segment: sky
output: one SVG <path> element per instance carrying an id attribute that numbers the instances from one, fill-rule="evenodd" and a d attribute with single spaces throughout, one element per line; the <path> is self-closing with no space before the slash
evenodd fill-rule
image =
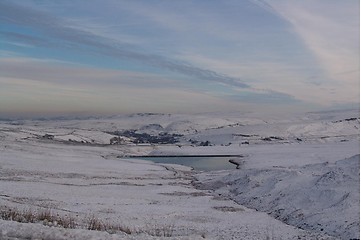
<path id="1" fill-rule="evenodd" d="M 360 103 L 360 0 L 210 0 L 206 1 L 196 0 L 65 0 L 59 1 L 37 0 L 0 0 L 0 117 L 19 116 L 94 115 L 143 112 L 192 113 L 229 111 L 240 112 L 254 111 L 274 113 L 359 108 Z"/>

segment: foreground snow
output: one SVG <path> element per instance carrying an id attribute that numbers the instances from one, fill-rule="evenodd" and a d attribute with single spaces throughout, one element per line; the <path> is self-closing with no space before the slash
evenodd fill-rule
<path id="1" fill-rule="evenodd" d="M 81 146 L 73 146 L 50 144 L 43 144 L 35 142 L 11 142 L 1 141 L 1 179 L 0 202 L 1 206 L 15 207 L 19 209 L 34 208 L 49 208 L 61 214 L 73 214 L 79 221 L 93 215 L 102 220 L 123 225 L 131 229 L 134 235 L 100 233 L 96 231 L 89 231 L 82 229 L 70 230 L 44 226 L 40 223 L 31 223 L 1 222 L 0 231 L 2 238 L 9 238 L 82 239 L 118 239 L 129 238 L 144 239 L 153 238 L 150 234 L 158 229 L 173 229 L 172 237 L 187 237 L 193 239 L 205 237 L 209 239 L 266 239 L 271 236 L 277 239 L 296 239 L 300 236 L 304 239 L 311 239 L 315 238 L 315 233 L 311 233 L 286 225 L 264 213 L 246 208 L 222 197 L 215 197 L 208 191 L 195 189 L 191 184 L 192 178 L 189 168 L 173 165 L 160 166 L 146 161 L 130 160 L 120 160 L 115 157 L 117 152 L 108 148 Z"/>
<path id="2" fill-rule="evenodd" d="M 76 229 L 67 229 L 51 226 L 45 222 L 25 223 L 0 220 L 0 239 L 158 239 L 167 236 L 176 239 L 344 239 L 359 238 L 359 121 L 352 112 L 342 116 L 338 113 L 314 114 L 294 120 L 275 119 L 266 121 L 252 117 L 242 118 L 235 116 L 210 116 L 156 115 L 148 114 L 89 120 L 6 122 L 0 124 L 0 209 L 11 208 L 19 211 L 49 209 L 60 216 L 72 216 L 76 221 Z M 160 164 L 134 159 L 119 158 L 121 155 L 160 155 L 175 154 L 180 155 L 195 154 L 238 154 L 244 156 L 238 160 L 242 169 L 208 172 L 198 172 L 179 165 Z M 164 132 L 182 134 L 177 145 L 136 145 L 132 143 L 133 139 L 122 136 L 122 145 L 108 145 L 116 130 L 137 129 L 142 133 L 158 135 Z M 96 218 L 107 224 L 120 226 L 129 231 L 117 231 L 103 232 L 86 230 L 88 218 Z M 189 140 L 212 142 L 212 146 L 203 147 L 191 144 Z"/>

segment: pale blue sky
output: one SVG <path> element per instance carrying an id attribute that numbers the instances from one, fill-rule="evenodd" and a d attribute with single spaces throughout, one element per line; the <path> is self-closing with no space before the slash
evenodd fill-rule
<path id="1" fill-rule="evenodd" d="M 164 0 L 137 1 L 101 0 L 65 0 L 59 1 L 25 0 L 14 1 L 0 0 L 0 116 L 19 115 L 106 114 L 138 112 L 182 112 L 239 111 L 266 111 L 273 112 L 308 111 L 338 108 L 359 108 L 359 0 L 243 0 L 211 1 L 189 0 L 176 1 Z"/>

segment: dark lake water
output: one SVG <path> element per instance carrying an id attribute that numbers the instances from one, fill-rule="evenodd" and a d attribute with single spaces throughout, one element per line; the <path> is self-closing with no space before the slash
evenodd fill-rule
<path id="1" fill-rule="evenodd" d="M 187 166 L 192 167 L 196 170 L 203 171 L 211 171 L 220 170 L 235 169 L 236 165 L 229 163 L 229 159 L 232 159 L 232 157 L 223 157 L 195 156 L 172 156 L 170 157 L 137 157 L 137 159 L 148 160 L 157 163 L 166 163 L 183 165 Z"/>

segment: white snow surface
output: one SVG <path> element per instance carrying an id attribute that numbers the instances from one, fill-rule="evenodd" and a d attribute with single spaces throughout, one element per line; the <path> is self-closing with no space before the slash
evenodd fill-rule
<path id="1" fill-rule="evenodd" d="M 61 215 L 67 214 L 75 217 L 78 224 L 77 230 L 45 226 L 42 222 L 28 223 L 0 220 L 0 239 L 205 239 L 342 239 L 359 238 L 359 111 L 340 112 L 315 113 L 287 119 L 276 117 L 265 119 L 253 114 L 209 114 L 201 115 L 139 114 L 82 120 L 63 120 L 0 122 L 0 206 L 22 210 L 31 209 L 48 209 Z M 241 169 L 207 172 L 197 172 L 188 167 L 178 165 L 160 164 L 134 159 L 118 158 L 122 155 L 159 155 L 236 154 L 244 157 L 236 160 L 241 164 Z M 153 135 L 165 133 L 182 135 L 176 144 L 158 144 L 138 145 L 133 143 L 131 138 L 124 137 L 121 145 L 109 145 L 110 139 L 116 136 L 115 131 L 132 130 Z M 131 229 L 132 235 L 121 232 L 112 233 L 86 230 L 86 219 L 92 216 L 110 224 L 117 224 Z M 209 141 L 211 146 L 202 147 L 189 141 Z M 165 232 L 170 233 L 171 237 L 160 237 Z"/>
<path id="2" fill-rule="evenodd" d="M 200 189 L 214 190 L 217 195 L 231 198 L 243 205 L 268 213 L 272 216 L 294 226 L 310 230 L 316 230 L 345 239 L 355 239 L 359 238 L 359 194 L 359 173 L 360 159 L 359 154 L 355 156 L 332 163 L 327 162 L 307 165 L 301 167 L 297 166 L 291 167 L 277 167 L 261 169 L 244 169 L 227 173 L 205 173 L 198 175 L 199 185 Z"/>
<path id="3" fill-rule="evenodd" d="M 138 232 L 147 231 L 152 231 L 157 228 L 174 228 L 173 238 L 180 238 L 196 239 L 204 236 L 209 239 L 265 239 L 271 235 L 279 239 L 296 239 L 300 236 L 310 240 L 316 233 L 309 233 L 282 223 L 264 213 L 246 208 L 226 199 L 214 197 L 211 192 L 195 189 L 191 184 L 192 178 L 188 168 L 174 165 L 162 166 L 145 161 L 116 159 L 117 152 L 111 149 L 92 146 L 77 146 L 32 142 L 28 141 L 20 142 L 13 142 L 1 141 L 1 155 L 0 202 L 1 206 L 15 207 L 19 209 L 36 208 L 49 208 L 61 214 L 72 214 L 80 220 L 93 215 L 105 221 L 121 224 Z M 4 239 L 22 239 L 26 238 L 35 239 L 120 239 L 125 238 L 146 239 L 154 237 L 147 235 L 132 235 L 99 233 L 95 231 L 58 229 L 43 226 L 39 223 L 22 224 L 13 222 L 0 223 L 0 236 Z"/>

